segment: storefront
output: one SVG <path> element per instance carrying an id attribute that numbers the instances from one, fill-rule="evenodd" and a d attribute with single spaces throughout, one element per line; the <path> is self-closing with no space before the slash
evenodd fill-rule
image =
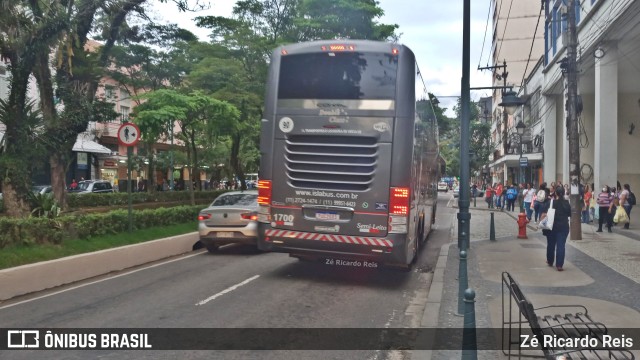
<path id="1" fill-rule="evenodd" d="M 116 186 L 118 181 L 118 170 L 117 161 L 112 159 L 104 159 L 100 161 L 100 177 L 102 180 L 106 180 L 110 182 L 112 186 Z"/>

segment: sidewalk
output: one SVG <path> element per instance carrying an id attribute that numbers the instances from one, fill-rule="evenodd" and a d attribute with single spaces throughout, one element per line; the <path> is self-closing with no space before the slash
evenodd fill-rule
<path id="1" fill-rule="evenodd" d="M 501 278 L 503 270 L 509 272 L 522 287 L 525 294 L 536 308 L 550 305 L 567 304 L 580 304 L 586 306 L 594 320 L 602 322 L 609 328 L 640 328 L 640 211 L 633 213 L 631 229 L 625 230 L 614 227 L 613 233 L 596 233 L 597 226 L 583 224 L 582 230 L 583 240 L 567 240 L 565 265 L 563 273 L 546 265 L 546 238 L 538 231 L 527 228 L 528 239 L 517 239 L 517 211 L 511 212 L 494 211 L 496 241 L 489 241 L 490 211 L 473 207 L 472 201 L 470 230 L 471 244 L 468 257 L 468 286 L 476 291 L 475 303 L 476 327 L 498 329 L 502 328 L 502 295 Z M 453 217 L 451 244 L 443 246 L 435 272 L 422 327 L 461 328 L 463 324 L 463 317 L 457 316 L 459 251 L 457 247 L 457 219 Z M 431 351 L 430 358 L 436 359 L 460 358 L 460 351 Z M 478 352 L 478 359 L 506 358 L 500 350 L 484 350 Z M 492 348 L 499 349 L 500 338 Z M 439 308 L 436 321 L 434 312 Z M 457 199 L 449 205 L 457 204 Z"/>

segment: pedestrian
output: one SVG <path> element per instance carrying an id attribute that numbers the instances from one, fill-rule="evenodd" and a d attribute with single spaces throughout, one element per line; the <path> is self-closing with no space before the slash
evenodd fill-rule
<path id="1" fill-rule="evenodd" d="M 582 210 L 581 217 L 582 223 L 589 223 L 591 222 L 590 213 L 590 207 L 592 195 L 591 189 L 589 185 L 587 184 L 584 189 L 584 192 L 582 204 Z"/>
<path id="2" fill-rule="evenodd" d="M 493 207 L 493 198 L 494 194 L 493 193 L 493 188 L 489 184 L 485 190 L 485 200 L 487 203 L 489 209 L 492 209 Z"/>
<path id="3" fill-rule="evenodd" d="M 535 198 L 534 205 L 535 217 L 534 219 L 536 223 L 540 220 L 540 216 L 542 213 L 542 204 L 547 200 L 548 196 L 548 191 L 546 186 L 547 186 L 546 182 L 543 182 L 540 186 L 540 188 L 537 193 Z"/>
<path id="4" fill-rule="evenodd" d="M 524 183 L 520 183 L 519 182 L 517 192 L 518 190 L 517 200 L 519 207 L 519 211 L 520 213 L 524 213 L 524 191 L 526 188 Z"/>
<path id="5" fill-rule="evenodd" d="M 506 194 L 507 211 L 513 211 L 515 206 L 515 203 L 518 193 L 514 185 L 509 185 L 507 189 Z"/>
<path id="6" fill-rule="evenodd" d="M 523 195 L 524 207 L 527 215 L 527 219 L 530 221 L 532 216 L 533 210 L 532 203 L 535 199 L 536 190 L 532 187 L 530 183 L 527 183 L 526 187 L 523 191 Z"/>
<path id="7" fill-rule="evenodd" d="M 569 201 L 570 192 L 570 188 L 568 184 L 564 184 L 565 196 L 564 194 L 565 200 Z"/>
<path id="8" fill-rule="evenodd" d="M 630 213 L 633 206 L 634 206 L 636 202 L 635 195 L 631 192 L 629 184 L 624 184 L 622 194 L 625 194 L 624 202 L 623 204 L 622 199 L 621 200 L 621 204 L 622 202 L 624 208 L 627 213 L 629 220 L 624 226 L 625 229 L 629 229 L 630 221 Z"/>
<path id="9" fill-rule="evenodd" d="M 553 225 L 551 230 L 543 230 L 543 234 L 547 237 L 547 259 L 546 261 L 548 266 L 556 266 L 557 271 L 563 271 L 566 241 L 569 234 L 569 218 L 571 215 L 571 208 L 569 203 L 564 197 L 566 189 L 562 186 L 557 186 L 555 190 L 551 195 L 551 200 L 545 203 L 542 215 L 542 219 L 546 218 L 549 208 L 555 209 L 555 214 L 553 220 Z"/>
<path id="10" fill-rule="evenodd" d="M 69 188 L 71 190 L 76 190 L 78 187 L 78 183 L 77 183 L 75 178 L 73 178 Z"/>
<path id="11" fill-rule="evenodd" d="M 631 205 L 629 201 L 630 195 L 630 188 L 629 184 L 625 184 L 623 185 L 623 189 L 618 195 L 618 200 L 619 206 L 622 206 L 626 213 L 628 218 L 630 218 L 630 213 L 632 205 Z M 629 222 L 627 222 L 623 225 L 625 229 L 629 229 Z"/>
<path id="12" fill-rule="evenodd" d="M 503 206 L 502 201 L 502 197 L 504 189 L 502 183 L 498 183 L 497 187 L 495 187 L 496 203 L 496 208 L 502 210 Z"/>
<path id="13" fill-rule="evenodd" d="M 596 232 L 602 232 L 602 225 L 605 224 L 608 230 L 608 232 L 612 232 L 611 228 L 612 226 L 612 215 L 610 212 L 610 207 L 613 201 L 613 197 L 611 194 L 611 190 L 608 185 L 603 185 L 602 192 L 598 196 L 596 201 L 598 205 L 599 209 L 598 230 L 597 228 Z"/>

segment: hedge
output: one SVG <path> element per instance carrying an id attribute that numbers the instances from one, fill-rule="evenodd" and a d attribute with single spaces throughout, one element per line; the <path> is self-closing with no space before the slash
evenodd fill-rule
<path id="1" fill-rule="evenodd" d="M 60 244 L 66 239 L 72 239 L 77 238 L 84 239 L 99 235 L 120 233 L 128 231 L 128 210 L 115 210 L 105 213 L 100 213 L 76 216 L 67 215 L 53 219 L 32 217 L 24 219 L 6 218 L 0 218 L 0 249 L 9 245 L 54 244 Z M 185 223 L 196 220 L 198 214 L 203 205 L 195 206 L 181 206 L 166 208 L 136 210 L 132 211 L 134 229 L 139 229 Z"/>
<path id="2" fill-rule="evenodd" d="M 72 209 L 92 207 L 128 205 L 128 193 L 124 192 L 119 193 L 95 194 L 77 194 L 71 193 L 67 195 L 67 205 Z M 161 192 L 136 192 L 132 193 L 132 204 L 160 202 L 183 202 L 188 203 L 190 200 L 190 193 L 187 191 L 165 191 Z M 196 200 L 202 200 L 213 201 L 219 195 L 228 190 L 215 190 L 211 191 L 195 191 L 194 196 Z"/>

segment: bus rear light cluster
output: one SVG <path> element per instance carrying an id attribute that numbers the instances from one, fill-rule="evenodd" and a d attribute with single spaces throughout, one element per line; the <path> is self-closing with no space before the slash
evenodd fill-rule
<path id="1" fill-rule="evenodd" d="M 399 187 L 390 188 L 390 215 L 399 215 L 408 216 L 409 212 L 409 195 L 410 191 L 409 188 Z"/>
<path id="2" fill-rule="evenodd" d="M 390 194 L 389 228 L 388 233 L 407 233 L 407 218 L 409 214 L 410 189 L 405 187 L 392 187 L 390 190 Z"/>
<path id="3" fill-rule="evenodd" d="M 272 184 L 271 180 L 258 180 L 258 208 L 257 221 L 264 223 L 270 223 L 270 209 L 272 193 Z"/>

